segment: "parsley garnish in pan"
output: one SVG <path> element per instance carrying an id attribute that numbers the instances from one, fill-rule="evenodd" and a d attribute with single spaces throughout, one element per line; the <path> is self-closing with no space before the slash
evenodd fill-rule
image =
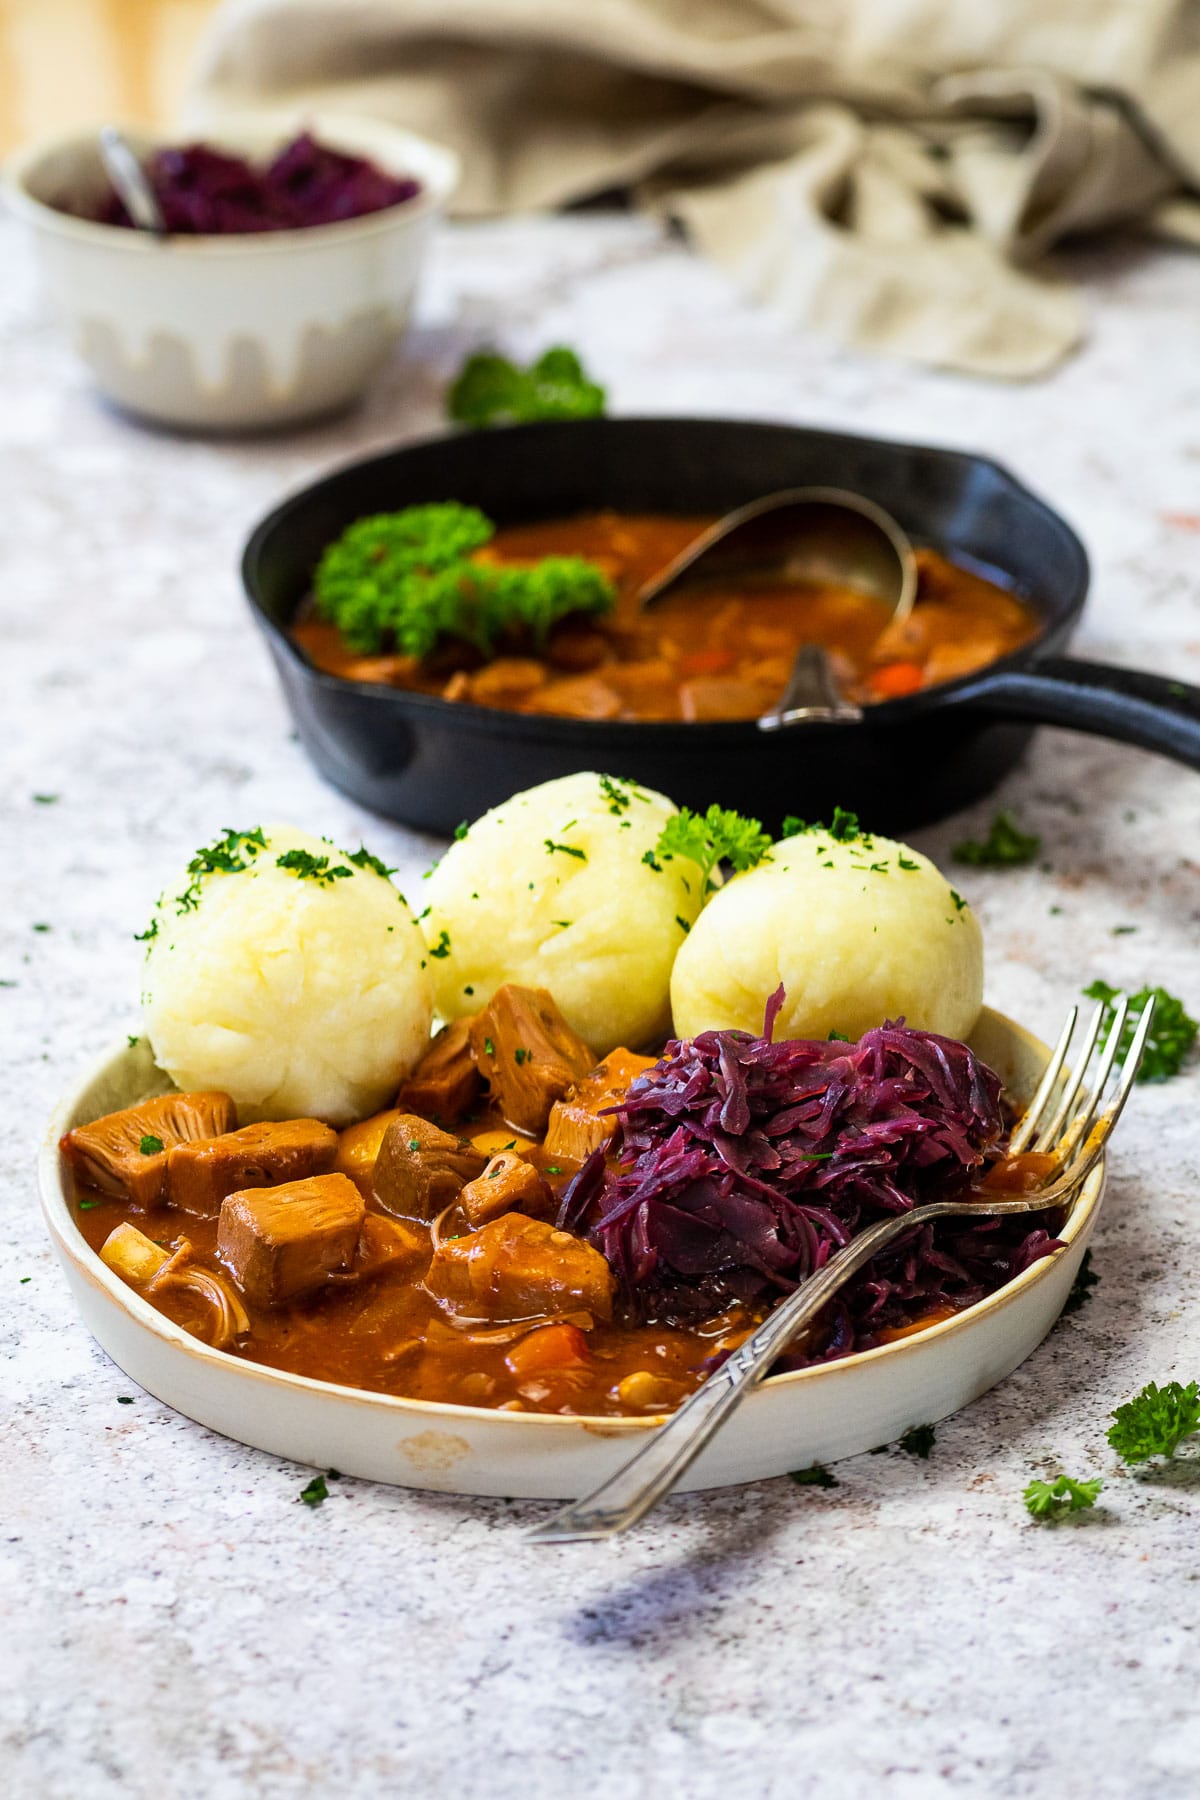
<path id="1" fill-rule="evenodd" d="M 428 947 L 428 954 L 435 959 L 443 959 L 449 956 L 451 951 L 451 940 L 447 931 L 443 928 L 439 933 L 437 944 Z"/>
<path id="2" fill-rule="evenodd" d="M 139 1144 L 139 1153 L 144 1156 L 153 1156 L 161 1153 L 164 1148 L 163 1140 L 153 1134 L 146 1134 L 141 1137 Z"/>
<path id="3" fill-rule="evenodd" d="M 1027 1509 L 1032 1517 L 1041 1521 L 1052 1521 L 1065 1515 L 1088 1509 L 1094 1505 L 1103 1486 L 1103 1479 L 1079 1480 L 1061 1474 L 1052 1484 L 1035 1478 L 1024 1488 L 1023 1497 Z"/>
<path id="4" fill-rule="evenodd" d="M 1138 1082 L 1161 1082 L 1179 1073 L 1196 1040 L 1199 1023 L 1186 1012 L 1181 1001 L 1161 987 L 1144 987 L 1128 995 L 1129 1009 L 1119 1048 L 1121 1057 L 1127 1052 L 1146 1001 L 1153 995 L 1155 1003 L 1155 1013 L 1137 1078 Z M 1105 1007 L 1104 1028 L 1110 1026 L 1120 990 L 1097 978 L 1083 991 L 1084 996 L 1102 1002 Z"/>
<path id="5" fill-rule="evenodd" d="M 1152 1381 L 1130 1401 L 1117 1407 L 1112 1414 L 1114 1422 L 1107 1433 L 1109 1445 L 1128 1463 L 1144 1462 L 1155 1456 L 1173 1457 L 1180 1443 L 1200 1429 L 1200 1391 L 1195 1380 L 1183 1386 L 1175 1380 L 1160 1388 Z"/>
<path id="6" fill-rule="evenodd" d="M 1000 810 L 994 816 L 987 835 L 983 840 L 963 840 L 952 848 L 952 856 L 957 862 L 975 866 L 1019 866 L 1033 862 L 1042 846 L 1039 835 L 1022 832 L 1010 810 Z"/>
<path id="7" fill-rule="evenodd" d="M 524 638 L 541 645 L 554 625 L 571 613 L 607 613 L 615 603 L 615 586 L 597 565 L 576 556 L 549 556 L 530 566 L 508 566 L 472 560 L 494 534 L 494 524 L 475 508 L 444 501 L 359 519 L 326 549 L 314 574 L 313 589 L 318 615 L 336 625 L 351 649 L 374 654 L 390 641 L 402 655 L 426 657 L 443 637 L 458 638 L 490 656 L 502 638 Z"/>
<path id="8" fill-rule="evenodd" d="M 544 842 L 547 853 L 561 853 L 576 859 L 583 861 L 587 860 L 586 852 L 581 848 L 555 842 L 548 837 Z"/>
<path id="9" fill-rule="evenodd" d="M 447 412 L 451 419 L 476 429 L 503 421 L 526 422 L 534 420 L 590 418 L 604 414 L 606 398 L 605 389 L 589 379 L 577 354 L 565 346 L 550 347 L 527 368 L 522 368 L 490 348 L 467 358 L 447 397 Z"/>
<path id="10" fill-rule="evenodd" d="M 698 814 L 685 807 L 667 821 L 660 833 L 655 849 L 659 857 L 683 857 L 695 863 L 704 875 L 706 892 L 714 886 L 712 875 L 719 863 L 727 862 L 735 872 L 745 871 L 768 859 L 773 842 L 756 819 L 712 804 L 704 814 Z"/>

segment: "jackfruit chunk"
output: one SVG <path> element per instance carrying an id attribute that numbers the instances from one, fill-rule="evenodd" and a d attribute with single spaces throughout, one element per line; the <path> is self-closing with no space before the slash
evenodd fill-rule
<path id="1" fill-rule="evenodd" d="M 460 1317 L 502 1322 L 530 1319 L 582 1307 L 604 1321 L 611 1317 L 615 1282 L 606 1260 L 586 1242 L 545 1222 L 512 1211 L 461 1237 L 442 1239 L 434 1255 L 424 1283 L 431 1296 Z"/>
<path id="2" fill-rule="evenodd" d="M 396 1109 L 388 1109 L 341 1130 L 338 1135 L 338 1145 L 333 1167 L 334 1172 L 345 1174 L 354 1181 L 365 1199 L 371 1198 L 374 1170 L 381 1144 L 388 1127 L 399 1115 Z"/>
<path id="3" fill-rule="evenodd" d="M 177 1145 L 219 1136 L 235 1130 L 237 1122 L 234 1104 L 229 1095 L 219 1092 L 173 1093 L 149 1099 L 76 1128 L 66 1134 L 60 1142 L 60 1150 L 79 1183 L 109 1194 L 128 1198 L 135 1206 L 145 1209 L 159 1203 L 165 1195 L 168 1152 Z"/>
<path id="4" fill-rule="evenodd" d="M 624 1048 L 617 1048 L 584 1076 L 566 1097 L 556 1102 L 551 1112 L 545 1143 L 546 1155 L 552 1158 L 567 1158 L 582 1163 L 591 1152 L 611 1141 L 618 1121 L 612 1116 L 600 1116 L 609 1108 L 623 1100 L 632 1082 L 655 1065 L 655 1058 L 641 1056 Z"/>
<path id="5" fill-rule="evenodd" d="M 402 1111 L 421 1115 L 445 1126 L 453 1124 L 469 1110 L 482 1091 L 483 1080 L 475 1061 L 470 1042 L 471 1017 L 463 1017 L 445 1026 L 437 1034 L 420 1062 L 403 1084 L 397 1096 L 396 1105 Z"/>
<path id="6" fill-rule="evenodd" d="M 275 1307 L 317 1290 L 335 1273 L 351 1271 L 366 1206 L 356 1186 L 344 1175 L 327 1173 L 269 1188 L 250 1189 L 228 1195 L 221 1206 L 217 1244 L 218 1256 L 251 1302 L 262 1307 Z"/>
<path id="7" fill-rule="evenodd" d="M 167 1152 L 167 1195 L 172 1206 L 201 1217 L 215 1217 L 225 1197 L 233 1192 L 254 1187 L 271 1186 L 326 1172 L 333 1166 L 338 1144 L 337 1133 L 315 1119 L 299 1119 L 282 1122 L 256 1123 L 216 1138 L 176 1146 Z"/>
<path id="8" fill-rule="evenodd" d="M 519 1130 L 540 1136 L 545 1130 L 553 1103 L 562 1098 L 596 1063 L 595 1055 L 570 1027 L 548 991 L 507 984 L 497 989 L 488 1006 L 470 1022 L 470 1043 L 477 1065 L 487 1080 L 506 1120 Z"/>
<path id="9" fill-rule="evenodd" d="M 487 1159 L 465 1139 L 453 1136 L 416 1115 L 399 1114 L 385 1133 L 374 1170 L 374 1195 L 382 1210 L 396 1217 L 425 1221 L 431 1220 L 457 1197 L 464 1184 L 482 1173 Z"/>
<path id="10" fill-rule="evenodd" d="M 127 1221 L 116 1227 L 108 1236 L 99 1251 L 100 1258 L 107 1266 L 131 1284 L 139 1286 L 148 1283 L 170 1259 L 171 1254 Z"/>
<path id="11" fill-rule="evenodd" d="M 459 1202 L 472 1228 L 477 1228 L 506 1212 L 517 1211 L 531 1217 L 547 1217 L 554 1209 L 554 1195 L 533 1164 L 514 1152 L 502 1152 L 491 1159 L 481 1175 L 463 1187 L 459 1196 Z"/>

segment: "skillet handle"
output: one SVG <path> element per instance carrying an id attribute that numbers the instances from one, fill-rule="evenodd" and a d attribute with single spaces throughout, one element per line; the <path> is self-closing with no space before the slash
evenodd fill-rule
<path id="1" fill-rule="evenodd" d="M 1200 770 L 1200 688 L 1156 674 L 1070 658 L 1049 657 L 1015 669 L 986 674 L 957 691 L 954 700 L 972 710 L 1007 719 L 1049 724 L 1099 735 L 1148 749 Z"/>

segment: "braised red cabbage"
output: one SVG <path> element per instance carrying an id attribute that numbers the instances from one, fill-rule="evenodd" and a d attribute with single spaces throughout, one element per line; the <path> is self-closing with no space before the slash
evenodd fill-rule
<path id="1" fill-rule="evenodd" d="M 961 1042 L 892 1022 L 866 1033 L 858 1043 L 770 1039 L 783 998 L 782 987 L 768 1005 L 763 1037 L 723 1030 L 669 1043 L 659 1063 L 634 1082 L 620 1107 L 611 1160 L 596 1152 L 565 1193 L 562 1222 L 588 1231 L 619 1279 L 627 1305 L 639 1318 L 681 1321 L 718 1312 L 734 1300 L 761 1306 L 798 1285 L 863 1228 L 881 1217 L 961 1193 L 1002 1153 L 1005 1132 L 1000 1079 Z M 946 1220 L 921 1228 L 872 1260 L 836 1301 L 819 1350 L 822 1359 L 843 1355 L 939 1307 L 962 1307 L 990 1292 L 1054 1246 L 1041 1219 Z"/>
<path id="2" fill-rule="evenodd" d="M 159 149 L 145 165 L 169 231 L 174 234 L 200 235 L 261 233 L 323 225 L 361 217 L 410 200 L 421 191 L 415 178 L 392 176 L 363 158 L 337 151 L 304 132 L 280 150 L 269 164 L 260 166 L 202 143 Z M 90 214 L 97 222 L 128 227 L 133 223 L 118 196 L 112 192 L 98 212 Z"/>

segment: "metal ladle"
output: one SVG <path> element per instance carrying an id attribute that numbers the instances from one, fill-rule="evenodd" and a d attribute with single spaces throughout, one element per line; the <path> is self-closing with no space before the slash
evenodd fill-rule
<path id="1" fill-rule="evenodd" d="M 850 491 L 820 486 L 778 491 L 729 512 L 702 533 L 638 591 L 638 608 L 647 608 L 686 579 L 830 583 L 870 595 L 886 604 L 893 619 L 904 619 L 912 609 L 917 589 L 917 570 L 911 542 L 893 517 L 876 503 Z M 758 721 L 760 729 L 771 730 L 805 719 L 852 721 L 862 719 L 861 708 L 845 700 L 838 690 L 827 651 L 819 644 L 800 645 L 783 695 Z"/>
<path id="2" fill-rule="evenodd" d="M 151 182 L 141 161 L 128 140 L 118 128 L 110 125 L 101 128 L 98 135 L 100 156 L 106 173 L 136 228 L 160 237 L 167 236 L 166 222 Z"/>

